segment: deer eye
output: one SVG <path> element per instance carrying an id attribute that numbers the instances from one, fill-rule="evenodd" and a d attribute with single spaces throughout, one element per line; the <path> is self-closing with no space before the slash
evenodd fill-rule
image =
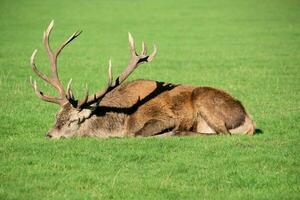
<path id="1" fill-rule="evenodd" d="M 76 122 L 79 123 L 79 119 L 73 119 L 75 120 L 70 120 L 68 124 L 68 126 L 69 128 L 71 124 Z"/>
<path id="2" fill-rule="evenodd" d="M 64 122 L 58 121 L 56 124 L 56 128 L 59 129 L 60 129 L 66 124 Z"/>

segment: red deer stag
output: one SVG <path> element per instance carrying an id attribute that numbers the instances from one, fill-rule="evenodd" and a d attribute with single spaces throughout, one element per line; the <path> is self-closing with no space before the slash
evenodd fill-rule
<path id="1" fill-rule="evenodd" d="M 129 38 L 130 53 L 131 57 L 128 65 L 122 73 L 114 80 L 112 74 L 112 65 L 110 59 L 108 67 L 108 82 L 106 87 L 92 95 L 89 95 L 87 90 L 85 97 L 81 100 L 75 99 L 71 87 L 72 78 L 69 82 L 65 90 L 59 78 L 57 68 L 57 58 L 66 45 L 82 33 L 78 31 L 72 35 L 53 52 L 49 44 L 49 37 L 54 25 L 53 20 L 44 33 L 43 41 L 50 61 L 51 71 L 51 76 L 47 76 L 36 68 L 35 62 L 36 50 L 32 53 L 31 60 L 32 69 L 38 76 L 56 89 L 60 96 L 52 96 L 45 94 L 39 90 L 37 83 L 30 78 L 30 82 L 37 96 L 42 100 L 60 105 L 61 109 L 56 115 L 56 121 L 54 127 L 50 129 L 46 135 L 46 138 L 67 138 L 77 136 L 94 136 L 103 138 L 112 137 L 137 136 L 146 136 L 195 135 L 230 134 L 247 134 L 252 135 L 255 130 L 255 124 L 249 116 L 240 102 L 225 92 L 216 88 L 173 84 L 150 80 L 136 80 L 124 83 L 127 77 L 142 63 L 152 61 L 157 52 L 155 44 L 153 54 L 148 55 L 146 47 L 143 41 L 141 53 L 137 54 L 134 41 L 130 33 L 128 34 Z"/>

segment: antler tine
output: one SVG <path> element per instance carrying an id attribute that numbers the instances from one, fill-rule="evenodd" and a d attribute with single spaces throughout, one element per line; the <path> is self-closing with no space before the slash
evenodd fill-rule
<path id="1" fill-rule="evenodd" d="M 136 50 L 135 47 L 135 43 L 133 38 L 130 32 L 128 32 L 128 38 L 130 47 L 130 51 L 132 56 L 137 56 Z"/>
<path id="2" fill-rule="evenodd" d="M 30 62 L 32 66 L 32 70 L 41 78 L 50 84 L 51 84 L 51 80 L 44 74 L 37 69 L 35 62 L 35 58 L 38 50 L 36 48 L 32 54 L 30 61 Z"/>
<path id="3" fill-rule="evenodd" d="M 73 33 L 66 41 L 62 43 L 60 47 L 56 50 L 56 57 L 58 57 L 58 56 L 64 47 L 77 37 L 83 32 L 81 31 L 77 31 Z"/>
<path id="4" fill-rule="evenodd" d="M 85 93 L 85 98 L 83 102 L 84 105 L 88 100 L 89 96 L 89 92 L 87 84 L 85 85 L 85 89 L 86 93 L 85 91 L 86 95 Z M 81 106 L 80 105 L 80 107 L 81 107 Z"/>
<path id="5" fill-rule="evenodd" d="M 86 92 L 85 97 L 82 101 L 78 101 L 77 108 L 82 108 L 85 104 L 86 106 L 86 104 L 89 100 L 92 101 L 91 98 L 93 97 L 89 97 L 89 93 L 88 88 L 86 83 L 86 89 L 85 90 Z M 96 94 L 92 95 L 95 96 L 95 95 Z"/>
<path id="6" fill-rule="evenodd" d="M 108 73 L 109 80 L 108 78 L 108 84 L 106 84 L 110 87 L 111 86 L 113 81 L 112 68 L 112 62 L 110 58 L 109 62 Z"/>
<path id="7" fill-rule="evenodd" d="M 151 62 L 156 55 L 157 53 L 157 48 L 155 44 L 153 46 L 153 51 L 149 57 L 147 58 L 147 62 Z"/>
<path id="8" fill-rule="evenodd" d="M 62 100 L 56 97 L 49 96 L 44 94 L 44 93 L 40 91 L 37 85 L 36 81 L 33 81 L 31 75 L 30 78 L 30 83 L 33 88 L 36 95 L 41 99 L 45 101 L 55 103 L 60 105 L 62 104 Z"/>
<path id="9" fill-rule="evenodd" d="M 67 95 L 66 96 L 68 100 L 73 99 L 74 99 L 73 93 L 71 87 L 72 82 L 72 78 L 71 78 L 68 83 L 67 86 Z"/>
<path id="10" fill-rule="evenodd" d="M 146 55 L 147 53 L 147 48 L 143 40 L 142 42 L 142 48 L 141 55 Z"/>
<path id="11" fill-rule="evenodd" d="M 50 61 L 54 60 L 53 59 L 53 55 L 49 42 L 49 36 L 53 28 L 54 24 L 54 20 L 52 20 L 46 30 L 45 32 L 44 30 L 44 34 L 43 38 L 45 47 Z"/>

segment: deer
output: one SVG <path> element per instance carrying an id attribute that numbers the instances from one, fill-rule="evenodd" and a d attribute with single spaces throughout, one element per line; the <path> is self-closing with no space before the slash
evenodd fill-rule
<path id="1" fill-rule="evenodd" d="M 35 63 L 35 58 L 37 53 L 37 49 L 35 49 L 30 59 L 31 66 L 34 73 L 57 91 L 58 96 L 47 95 L 39 89 L 37 82 L 30 77 L 30 83 L 35 93 L 41 100 L 59 105 L 60 109 L 56 115 L 54 126 L 44 135 L 48 139 L 57 139 L 86 136 L 102 138 L 123 137 L 174 136 L 205 135 L 232 135 L 236 134 L 245 135 L 254 135 L 256 125 L 245 109 L 241 102 L 223 90 L 205 86 L 196 86 L 180 84 L 175 84 L 151 80 L 146 80 L 140 79 L 124 82 L 136 68 L 144 63 L 151 62 L 157 54 L 157 47 L 153 44 L 153 52 L 147 55 L 147 47 L 143 41 L 140 55 L 136 51 L 135 42 L 130 32 L 128 35 L 130 54 L 129 62 L 122 73 L 114 80 L 112 73 L 112 63 L 111 58 L 108 63 L 108 78 L 107 85 L 102 89 L 90 95 L 87 87 L 83 99 L 75 99 L 72 87 L 72 78 L 68 83 L 65 89 L 59 77 L 57 69 L 57 58 L 66 46 L 81 34 L 81 31 L 76 31 L 54 51 L 50 46 L 49 42 L 49 38 L 54 26 L 54 21 L 52 20 L 48 27 L 44 32 L 43 41 L 50 63 L 51 75 L 47 76 L 43 72 L 39 71 Z"/>

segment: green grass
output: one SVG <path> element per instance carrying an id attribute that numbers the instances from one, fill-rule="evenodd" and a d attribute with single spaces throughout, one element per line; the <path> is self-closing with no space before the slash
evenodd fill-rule
<path id="1" fill-rule="evenodd" d="M 208 1 L 162 1 L 158 0 L 140 1 L 61 1 L 57 0 L 45 1 L 6 1 L 0 0 L 0 103 L 0 131 L 0 199 L 300 199 L 300 9 L 300 4 L 298 0 Z M 225 89 L 242 101 L 263 133 L 252 137 L 241 136 L 237 137 L 219 136 L 215 137 L 131 138 L 102 140 L 93 138 L 82 138 L 54 141 L 45 141 L 44 134 L 52 125 L 58 106 L 40 101 L 35 96 L 28 83 L 28 76 L 33 75 L 29 63 L 29 57 L 34 49 L 38 47 L 37 64 L 41 70 L 49 72 L 49 64 L 42 46 L 42 32 L 53 18 L 56 23 L 52 37 L 52 46 L 57 45 L 78 28 L 84 30 L 83 34 L 64 50 L 59 60 L 59 72 L 64 84 L 72 77 L 77 96 L 82 97 L 86 82 L 94 92 L 106 82 L 107 60 L 112 57 L 115 74 L 119 74 L 128 61 L 127 31 L 131 31 L 138 45 L 144 39 L 150 48 L 153 42 L 157 43 L 159 53 L 153 62 L 142 66 L 132 75 L 131 79 L 139 78 L 152 79 L 176 83 L 212 86 Z M 38 80 L 42 89 L 53 94 L 52 90 L 42 81 Z"/>

